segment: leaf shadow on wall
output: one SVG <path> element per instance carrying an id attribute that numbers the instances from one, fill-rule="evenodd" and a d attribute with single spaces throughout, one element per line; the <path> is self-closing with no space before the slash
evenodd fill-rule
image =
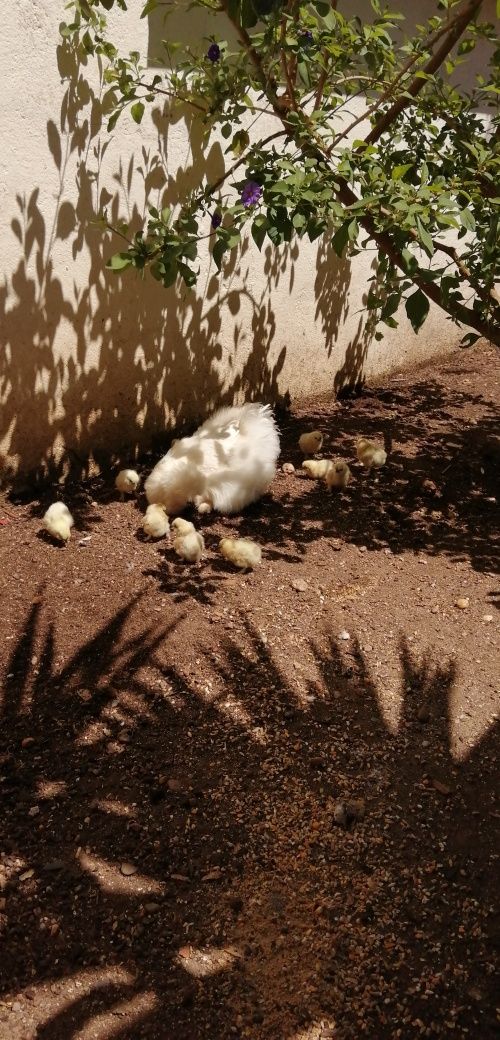
<path id="1" fill-rule="evenodd" d="M 21 473 L 37 480 L 86 477 L 94 467 L 133 460 L 144 446 L 167 440 L 167 430 L 196 422 L 218 406 L 252 398 L 278 403 L 287 390 L 283 375 L 288 348 L 275 343 L 277 327 L 273 301 L 279 293 L 292 293 L 298 250 L 295 245 L 263 251 L 262 276 L 252 279 L 246 242 L 219 279 L 212 264 L 199 294 L 178 285 L 167 291 L 147 274 L 143 282 L 129 270 L 121 277 L 105 269 L 106 258 L 120 247 L 120 240 L 109 241 L 94 221 L 105 208 L 113 226 L 126 221 L 134 232 L 144 219 L 137 200 L 141 195 L 153 205 L 167 205 L 222 168 L 223 156 L 216 143 L 205 157 L 200 136 L 193 132 L 186 162 L 175 168 L 171 140 L 186 138 L 184 120 L 173 123 L 156 111 L 157 146 L 119 161 L 112 177 L 109 172 L 108 139 L 102 140 L 103 96 L 87 83 L 85 66 L 66 42 L 58 48 L 59 72 L 67 84 L 58 121 L 47 123 L 47 143 L 59 180 L 52 224 L 45 219 L 44 188 L 36 185 L 28 196 L 18 194 L 11 226 L 21 253 L 0 288 L 4 348 L 0 360 L 2 466 L 9 476 L 7 456 Z M 330 329 L 340 320 L 349 282 L 348 264 L 335 264 L 327 275 L 323 261 L 320 288 Z M 88 259 L 88 280 L 63 278 L 68 262 L 81 262 L 82 252 Z M 222 354 L 222 324 L 233 322 L 234 338 L 229 357 Z M 76 168 L 77 202 L 71 181 Z M 67 353 L 58 345 L 74 344 Z"/>

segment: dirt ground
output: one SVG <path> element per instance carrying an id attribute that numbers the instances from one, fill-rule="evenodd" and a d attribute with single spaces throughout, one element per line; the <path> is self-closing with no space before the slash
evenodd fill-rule
<path id="1" fill-rule="evenodd" d="M 200 570 L 181 564 L 165 542 L 147 543 L 138 532 L 142 500 L 121 502 L 104 479 L 62 492 L 76 519 L 71 543 L 62 549 L 40 534 L 41 516 L 55 496 L 53 488 L 32 501 L 5 498 L 0 508 L 2 690 L 0 746 L 0 1037 L 4 1040 L 239 1040 L 341 1040 L 440 1037 L 486 1040 L 500 1035 L 495 1002 L 495 964 L 500 938 L 496 772 L 499 691 L 498 610 L 499 416 L 498 353 L 478 347 L 349 399 L 306 402 L 282 419 L 282 462 L 294 462 L 295 474 L 278 473 L 269 495 L 238 518 L 204 517 L 207 556 Z M 353 459 L 356 434 L 383 436 L 390 459 L 376 478 L 353 465 L 355 480 L 344 493 L 332 494 L 300 471 L 299 433 L 318 426 L 325 435 L 324 453 Z M 263 546 L 263 565 L 253 574 L 235 573 L 217 553 L 218 538 L 233 531 L 253 537 Z"/>

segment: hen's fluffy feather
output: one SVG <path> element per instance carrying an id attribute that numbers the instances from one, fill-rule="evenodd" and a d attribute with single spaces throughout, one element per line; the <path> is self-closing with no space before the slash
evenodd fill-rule
<path id="1" fill-rule="evenodd" d="M 145 491 L 149 503 L 163 503 L 168 513 L 181 511 L 192 500 L 201 514 L 213 509 L 226 514 L 236 513 L 265 493 L 275 475 L 279 446 L 278 431 L 269 406 L 260 404 L 247 404 L 242 406 L 221 409 L 210 418 L 192 436 L 177 440 L 156 466 L 145 482 Z"/>

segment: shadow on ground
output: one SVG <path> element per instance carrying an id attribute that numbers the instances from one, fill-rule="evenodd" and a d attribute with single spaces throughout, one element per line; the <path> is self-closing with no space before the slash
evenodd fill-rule
<path id="1" fill-rule="evenodd" d="M 376 683 L 356 639 L 346 651 L 328 634 L 311 645 L 317 674 L 301 701 L 250 623 L 242 617 L 239 632 L 215 639 L 196 672 L 177 663 L 168 643 L 183 614 L 176 606 L 154 626 L 143 622 L 140 594 L 126 603 L 90 641 L 65 660 L 62 622 L 48 615 L 41 589 L 10 656 L 3 694 L 0 779 L 2 787 L 0 916 L 2 943 L 0 1019 L 10 1035 L 59 1040 L 97 1036 L 133 1040 L 174 1036 L 180 1040 L 308 1038 L 406 1038 L 440 1035 L 494 1037 L 492 948 L 500 936 L 494 902 L 496 728 L 458 765 L 450 756 L 449 705 L 456 676 L 454 663 L 414 657 L 403 639 L 399 648 L 404 705 L 396 735 L 385 728 Z M 356 800 L 353 819 L 336 821 L 339 801 Z"/>

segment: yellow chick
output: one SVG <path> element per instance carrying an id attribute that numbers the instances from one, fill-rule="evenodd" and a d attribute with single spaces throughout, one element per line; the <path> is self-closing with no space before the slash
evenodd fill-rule
<path id="1" fill-rule="evenodd" d="M 140 481 L 140 478 L 136 471 L 129 469 L 124 469 L 118 473 L 115 479 L 115 486 L 122 496 L 126 493 L 131 494 L 135 492 Z"/>
<path id="2" fill-rule="evenodd" d="M 219 548 L 222 555 L 230 562 L 242 570 L 253 569 L 261 563 L 262 559 L 262 552 L 260 546 L 256 543 L 249 539 L 222 538 L 219 544 Z"/>
<path id="3" fill-rule="evenodd" d="M 43 518 L 43 528 L 54 538 L 65 543 L 70 539 L 71 529 L 74 523 L 73 518 L 67 506 L 62 502 L 59 501 L 52 504 L 47 510 Z"/>
<path id="4" fill-rule="evenodd" d="M 309 460 L 305 460 L 302 465 L 302 469 L 306 471 L 311 478 L 318 479 L 326 478 L 333 464 L 331 460 L 324 459 L 316 460 L 313 459 Z"/>
<path id="5" fill-rule="evenodd" d="M 201 534 L 197 530 L 187 534 L 178 536 L 173 542 L 173 547 L 176 554 L 189 563 L 195 563 L 199 565 L 204 551 L 204 540 Z"/>
<path id="6" fill-rule="evenodd" d="M 165 507 L 159 504 L 152 504 L 147 507 L 144 517 L 142 525 L 144 532 L 148 537 L 158 539 L 168 535 L 170 528 L 168 518 L 165 511 Z"/>
<path id="7" fill-rule="evenodd" d="M 326 483 L 330 490 L 334 488 L 346 488 L 352 478 L 352 475 L 349 467 L 347 463 L 340 459 L 338 459 L 333 462 L 331 467 L 326 476 Z"/>
<path id="8" fill-rule="evenodd" d="M 194 532 L 195 528 L 194 524 L 188 521 L 181 517 L 176 517 L 172 522 L 171 527 L 176 537 L 186 534 Z"/>
<path id="9" fill-rule="evenodd" d="M 299 446 L 304 455 L 316 454 L 321 449 L 323 442 L 323 434 L 319 431 L 312 431 L 307 433 L 302 434 L 299 440 Z"/>
<path id="10" fill-rule="evenodd" d="M 387 454 L 381 442 L 365 438 L 358 438 L 356 444 L 357 457 L 364 467 L 368 469 L 375 468 L 381 468 L 385 463 L 387 459 Z"/>

